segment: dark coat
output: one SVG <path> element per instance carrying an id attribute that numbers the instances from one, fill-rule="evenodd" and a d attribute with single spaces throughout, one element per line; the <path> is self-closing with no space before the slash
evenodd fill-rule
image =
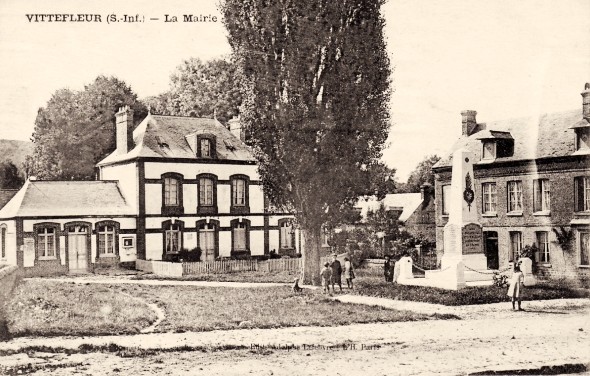
<path id="1" fill-rule="evenodd" d="M 341 283 L 341 279 L 342 269 L 341 264 L 338 260 L 334 260 L 330 265 L 330 267 L 332 271 L 332 281 L 337 283 Z"/>

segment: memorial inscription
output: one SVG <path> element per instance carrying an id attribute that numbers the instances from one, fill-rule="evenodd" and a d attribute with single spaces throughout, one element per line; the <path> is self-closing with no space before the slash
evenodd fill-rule
<path id="1" fill-rule="evenodd" d="M 476 254 L 483 253 L 483 238 L 482 229 L 480 225 L 475 224 L 471 223 L 464 226 L 462 230 L 462 254 Z"/>

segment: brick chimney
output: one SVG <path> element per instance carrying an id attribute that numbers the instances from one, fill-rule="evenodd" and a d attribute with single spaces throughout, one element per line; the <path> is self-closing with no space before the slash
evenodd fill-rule
<path id="1" fill-rule="evenodd" d="M 242 141 L 244 141 L 244 132 L 242 128 L 239 116 L 237 117 L 234 116 L 231 120 L 228 121 L 229 129 L 230 131 L 234 136 Z"/>
<path id="2" fill-rule="evenodd" d="M 421 198 L 423 202 L 426 201 L 427 203 L 432 194 L 432 186 L 430 183 L 426 182 L 425 183 L 421 185 L 420 190 L 421 194 Z"/>
<path id="3" fill-rule="evenodd" d="M 120 108 L 116 115 L 116 154 L 124 154 L 128 153 L 129 149 L 129 144 L 131 144 L 131 137 L 133 126 L 133 110 L 129 106 L 125 106 Z"/>
<path id="4" fill-rule="evenodd" d="M 466 110 L 461 112 L 462 118 L 462 135 L 465 136 L 469 136 L 476 132 L 477 125 L 476 120 L 476 116 L 477 112 L 472 110 Z"/>
<path id="5" fill-rule="evenodd" d="M 584 91 L 580 94 L 583 98 L 583 118 L 590 122 L 590 83 L 586 83 L 584 89 Z"/>

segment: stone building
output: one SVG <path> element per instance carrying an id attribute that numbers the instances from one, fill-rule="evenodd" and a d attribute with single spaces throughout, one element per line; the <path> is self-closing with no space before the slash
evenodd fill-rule
<path id="1" fill-rule="evenodd" d="M 590 278 L 590 85 L 586 84 L 585 89 L 581 94 L 583 98 L 583 107 L 578 110 L 547 114 L 535 119 L 527 118 L 481 123 L 476 122 L 476 111 L 462 111 L 462 135 L 451 150 L 466 149 L 475 154 L 473 189 L 477 203 L 479 221 L 483 227 L 483 243 L 489 269 L 503 269 L 520 254 L 524 247 L 534 245 L 538 248 L 534 256 L 535 270 L 538 276 Z M 449 196 L 451 176 L 451 158 L 443 158 L 434 166 L 436 198 L 436 226 L 437 250 L 441 255 L 444 251 L 443 229 L 448 220 Z"/>
<path id="2" fill-rule="evenodd" d="M 214 119 L 167 116 L 149 114 L 131 134 L 134 113 L 126 106 L 116 114 L 116 150 L 98 164 L 98 181 L 28 181 L 0 211 L 1 263 L 22 266 L 27 275 L 63 274 L 70 272 L 90 272 L 97 267 L 106 267 L 138 259 L 147 260 L 175 259 L 182 251 L 201 250 L 201 260 L 210 261 L 222 258 L 246 258 L 266 256 L 272 248 L 284 254 L 301 253 L 300 235 L 293 225 L 293 215 L 269 211 L 263 192 L 256 162 L 248 147 L 239 139 L 242 133 L 237 118 L 231 121 L 230 130 Z"/>

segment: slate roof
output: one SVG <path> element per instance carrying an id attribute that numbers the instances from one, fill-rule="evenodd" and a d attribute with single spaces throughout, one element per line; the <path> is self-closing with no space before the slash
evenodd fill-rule
<path id="1" fill-rule="evenodd" d="M 0 190 L 0 209 L 3 208 L 18 191 L 18 189 L 4 189 Z"/>
<path id="2" fill-rule="evenodd" d="M 542 158 L 568 156 L 575 154 L 575 133 L 572 127 L 582 122 L 588 122 L 583 119 L 581 108 L 577 110 L 546 114 L 537 119 L 531 118 L 521 118 L 490 122 L 486 124 L 486 128 L 468 137 L 463 136 L 456 141 L 449 154 L 436 163 L 432 168 L 450 167 L 452 163 L 452 152 L 461 148 L 466 148 L 475 154 L 476 165 L 504 161 L 530 160 Z M 514 141 L 514 152 L 512 156 L 497 158 L 491 162 L 481 161 L 482 145 L 482 139 L 495 138 L 511 138 L 506 135 L 498 132 L 509 132 Z"/>
<path id="3" fill-rule="evenodd" d="M 416 210 L 422 202 L 421 193 L 400 193 L 398 194 L 387 194 L 383 200 L 379 202 L 376 198 L 372 198 L 367 201 L 361 198 L 355 206 L 355 207 L 361 209 L 361 217 L 365 220 L 369 210 L 374 211 L 378 209 L 383 201 L 386 210 L 402 210 L 399 219 L 400 221 L 405 222 Z"/>
<path id="4" fill-rule="evenodd" d="M 256 162 L 250 150 L 244 143 L 233 135 L 228 129 L 215 119 L 170 116 L 147 114 L 149 115 L 141 122 L 133 132 L 133 138 L 135 147 L 126 154 L 119 155 L 114 152 L 97 164 L 102 165 L 134 159 L 140 157 L 185 158 L 191 158 L 196 160 L 196 136 L 200 134 L 213 134 L 216 138 L 216 154 L 218 160 L 235 160 Z"/>
<path id="5" fill-rule="evenodd" d="M 18 192 L 0 211 L 0 218 L 48 216 L 57 216 L 102 215 L 107 216 L 133 214 L 132 208 L 127 205 L 118 187 L 118 183 L 113 181 L 32 181 L 28 180 Z"/>

